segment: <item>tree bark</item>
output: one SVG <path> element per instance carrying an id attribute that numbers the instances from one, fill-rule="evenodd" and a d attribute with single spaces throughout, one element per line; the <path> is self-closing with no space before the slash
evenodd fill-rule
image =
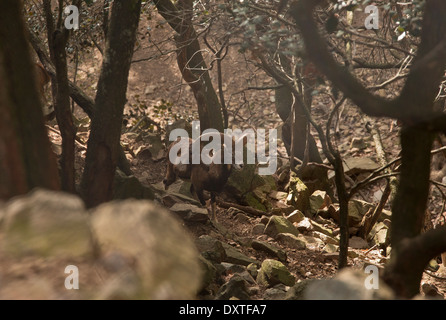
<path id="1" fill-rule="evenodd" d="M 62 152 L 60 161 L 61 169 L 61 176 L 62 190 L 73 193 L 76 191 L 75 186 L 75 170 L 74 166 L 76 129 L 73 120 L 70 108 L 70 95 L 67 63 L 66 46 L 69 35 L 69 31 L 63 28 L 62 17 L 59 13 L 59 20 L 57 24 L 59 28 L 55 30 L 54 21 L 51 8 L 51 1 L 44 0 L 44 8 L 45 12 L 49 47 L 51 59 L 55 67 L 55 74 L 52 78 L 52 84 L 54 108 L 62 139 Z M 78 7 L 80 4 L 80 0 L 73 3 Z M 60 13 L 64 10 L 64 7 L 59 7 Z"/>
<path id="2" fill-rule="evenodd" d="M 95 103 L 93 99 L 86 95 L 77 85 L 70 81 L 68 81 L 69 88 L 70 92 L 70 96 L 83 111 L 87 114 L 90 119 L 92 119 L 95 107 L 94 106 Z M 39 39 L 31 32 L 27 30 L 28 35 L 30 39 L 29 39 L 40 60 L 51 77 L 56 77 L 55 69 L 47 54 L 43 48 Z M 119 152 L 118 165 L 119 169 L 127 175 L 129 176 L 133 174 L 132 173 L 129 162 L 125 155 L 124 151 L 121 146 Z"/>
<path id="3" fill-rule="evenodd" d="M 0 106 L 2 121 L 0 132 L 0 176 L 2 181 L 0 189 L 0 198 L 8 198 L 15 195 L 24 193 L 35 187 L 40 187 L 55 190 L 60 189 L 57 165 L 55 156 L 51 149 L 44 123 L 44 118 L 34 74 L 34 65 L 31 59 L 28 44 L 25 37 L 25 29 L 22 14 L 22 1 L 0 1 Z"/>
<path id="4" fill-rule="evenodd" d="M 13 115 L 10 106 L 13 104 L 6 90 L 7 86 L 8 77 L 4 68 L 3 56 L 0 52 L 0 114 L 2 115 L 0 118 L 0 199 L 8 199 L 17 195 L 26 193 L 28 189 L 26 170 L 22 157 L 20 141 L 13 125 L 14 121 Z"/>
<path id="5" fill-rule="evenodd" d="M 172 28 L 177 33 L 175 40 L 178 50 L 177 59 L 178 65 L 184 79 L 191 88 L 194 94 L 197 104 L 200 122 L 200 128 L 202 131 L 209 128 L 214 128 L 221 132 L 224 130 L 224 124 L 221 105 L 212 83 L 207 66 L 202 55 L 198 37 L 193 26 L 192 20 L 193 10 L 193 0 L 185 0 L 179 1 L 176 5 L 169 0 L 156 0 L 154 1 L 159 13 L 163 16 Z"/>
<path id="6" fill-rule="evenodd" d="M 400 95 L 395 100 L 387 100 L 373 95 L 346 69 L 340 66 L 332 56 L 313 19 L 313 11 L 317 5 L 322 4 L 323 0 L 301 0 L 291 5 L 291 14 L 302 33 L 308 54 L 319 69 L 365 113 L 372 116 L 382 116 L 400 119 L 404 124 L 401 134 L 402 155 L 401 178 L 392 209 L 392 263 L 386 270 L 386 279 L 398 295 L 409 298 L 417 293 L 424 267 L 435 251 L 428 247 L 425 254 L 419 245 L 433 245 L 428 241 L 416 241 L 417 237 L 425 239 L 433 234 L 428 232 L 425 237 L 419 236 L 424 219 L 429 188 L 430 156 L 434 130 L 444 130 L 444 114 L 435 112 L 432 106 L 446 67 L 446 19 L 446 2 L 442 0 L 427 0 L 424 11 L 421 41 L 409 75 Z M 412 268 L 411 262 L 417 264 Z"/>
<path id="7" fill-rule="evenodd" d="M 295 72 L 301 74 L 300 78 L 305 79 L 301 84 L 302 89 L 299 93 L 296 88 L 292 87 L 282 73 L 270 64 L 263 54 L 256 52 L 256 56 L 261 60 L 263 69 L 278 83 L 284 86 L 275 90 L 276 104 L 276 108 L 277 112 L 283 121 L 282 132 L 282 139 L 286 148 L 287 152 L 290 157 L 290 165 L 293 171 L 295 167 L 294 157 L 302 160 L 302 165 L 298 171 L 298 176 L 307 186 L 311 192 L 318 190 L 324 190 L 328 192 L 331 197 L 333 195 L 328 178 L 326 169 L 319 167 L 307 165 L 307 162 L 322 163 L 322 159 L 313 136 L 310 132 L 310 122 L 306 112 L 305 108 L 311 109 L 312 100 L 311 89 L 315 84 L 316 76 L 318 72 L 311 63 L 306 63 L 305 67 Z M 281 64 L 287 73 L 291 73 L 291 65 L 287 62 L 286 57 L 281 57 Z"/>
<path id="8" fill-rule="evenodd" d="M 406 298 L 412 297 L 419 292 L 419 288 L 423 272 L 430 260 L 434 257 L 442 253 L 446 252 L 446 225 L 438 228 L 430 230 L 413 238 L 404 238 L 398 245 L 398 255 L 391 255 L 391 259 L 386 267 L 383 278 L 394 290 L 398 296 Z"/>
<path id="9" fill-rule="evenodd" d="M 81 192 L 88 207 L 92 207 L 112 199 L 114 175 L 119 154 L 119 144 L 121 133 L 123 110 L 126 100 L 126 93 L 129 73 L 141 8 L 141 0 L 116 0 L 113 5 L 110 22 L 104 60 L 98 84 L 98 89 L 95 102 L 95 108 L 91 128 L 86 157 L 86 163 L 81 182 Z"/>

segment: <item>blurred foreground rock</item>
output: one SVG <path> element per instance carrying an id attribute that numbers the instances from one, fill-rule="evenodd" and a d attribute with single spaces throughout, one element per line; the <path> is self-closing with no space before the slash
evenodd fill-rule
<path id="1" fill-rule="evenodd" d="M 2 265 L 0 272 L 0 299 L 194 299 L 202 283 L 202 267 L 197 250 L 191 237 L 183 228 L 177 217 L 166 209 L 150 201 L 144 200 L 113 201 L 102 205 L 89 212 L 84 208 L 83 203 L 78 197 L 64 193 L 41 190 L 35 190 L 28 195 L 12 199 L 0 208 L 0 258 Z M 67 266 L 74 266 L 78 276 L 74 279 L 75 274 L 67 271 Z M 77 280 L 79 289 L 70 290 Z"/>

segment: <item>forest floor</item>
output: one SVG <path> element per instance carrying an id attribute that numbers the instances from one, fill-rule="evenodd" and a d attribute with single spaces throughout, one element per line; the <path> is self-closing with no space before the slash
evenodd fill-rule
<path id="1" fill-rule="evenodd" d="M 158 24 L 161 20 L 155 16 L 150 20 L 142 20 L 138 36 L 138 46 L 134 56 L 134 61 L 130 73 L 127 96 L 128 100 L 125 110 L 126 126 L 125 130 L 130 131 L 144 114 L 160 127 L 153 129 L 156 135 L 164 135 L 166 126 L 181 118 L 189 120 L 198 118 L 194 96 L 182 79 L 176 61 L 173 42 L 168 40 L 173 36 L 167 24 Z M 227 100 L 231 127 L 243 129 L 249 128 L 279 128 L 281 121 L 276 112 L 274 102 L 274 92 L 270 90 L 242 90 L 249 86 L 261 87 L 274 85 L 272 80 L 248 61 L 248 57 L 238 52 L 236 47 L 231 47 L 230 52 L 223 62 L 224 93 Z M 334 139 L 344 157 L 367 157 L 378 162 L 373 141 L 365 126 L 366 119 L 355 107 L 347 103 L 340 118 L 339 130 Z M 217 231 L 208 223 L 185 223 L 195 238 L 208 233 L 237 247 L 247 255 L 261 261 L 268 257 L 267 253 L 238 245 L 233 237 L 275 242 L 265 235 L 253 235 L 252 228 L 260 222 L 260 217 L 246 216 L 245 219 L 228 214 L 228 209 L 218 208 L 217 215 L 220 224 L 231 233 L 232 239 Z M 318 250 L 300 250 L 290 249 L 274 243 L 286 251 L 288 257 L 286 265 L 296 280 L 330 278 L 337 273 L 337 259 L 327 258 Z M 143 140 L 135 141 L 133 136 L 124 133 L 123 140 L 134 174 L 144 184 L 159 184 L 163 179 L 167 164 L 165 159 L 155 160 L 133 156 L 138 148 L 143 148 L 147 142 Z M 78 68 L 78 83 L 90 96 L 94 96 L 102 59 L 100 52 L 92 47 L 89 53 L 85 53 Z M 399 148 L 398 128 L 396 125 L 391 131 L 392 121 L 387 119 L 376 119 L 387 156 L 392 159 L 398 156 Z M 366 261 L 379 260 L 380 256 L 379 250 L 353 249 L 358 252 L 358 257 L 348 259 L 349 265 L 360 269 Z M 313 107 L 314 118 L 321 123 L 327 119 L 331 102 L 323 98 L 316 98 Z M 376 204 L 384 188 L 380 184 L 367 187 L 360 194 L 367 201 Z M 442 295 L 446 296 L 446 281 L 424 274 L 423 282 L 434 284 Z M 79 147 L 77 168 L 81 173 L 85 151 Z M 366 145 L 362 148 L 351 148 L 353 138 L 361 139 Z M 60 145 L 60 138 L 53 132 L 49 133 L 55 145 Z M 81 129 L 79 135 L 85 142 L 88 135 L 87 130 Z M 285 157 L 287 152 L 281 143 L 278 152 Z M 217 83 L 216 72 L 212 70 L 211 75 L 215 87 Z M 438 210 L 441 204 L 432 205 L 432 210 Z M 80 119 L 84 116 L 77 109 L 76 114 Z M 144 129 L 139 127 L 133 130 L 137 133 Z M 280 163 L 284 165 L 288 161 L 284 160 Z M 75 72 L 72 65 L 71 72 Z"/>

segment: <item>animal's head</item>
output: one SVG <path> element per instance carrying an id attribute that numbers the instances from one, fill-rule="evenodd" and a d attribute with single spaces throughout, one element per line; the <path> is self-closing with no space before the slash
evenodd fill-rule
<path id="1" fill-rule="evenodd" d="M 201 161 L 205 164 L 211 164 L 211 163 L 224 165 L 227 169 L 231 170 L 233 168 L 240 170 L 243 166 L 245 150 L 245 146 L 247 142 L 247 138 L 245 137 L 237 138 L 233 135 L 225 133 L 221 133 L 215 130 L 205 133 L 192 143 L 195 144 L 200 144 L 200 151 Z"/>
<path id="2" fill-rule="evenodd" d="M 180 136 L 177 140 L 171 143 L 168 149 L 167 160 L 167 168 L 166 175 L 163 181 L 164 186 L 166 191 L 170 185 L 176 181 L 177 177 L 184 179 L 190 179 L 190 170 L 191 168 L 189 164 L 191 161 L 191 149 L 192 139 L 181 139 Z"/>
<path id="3" fill-rule="evenodd" d="M 246 136 L 242 136 L 238 138 L 232 136 L 232 167 L 236 170 L 242 170 L 245 162 L 246 148 L 245 148 L 248 141 L 248 137 Z"/>
<path id="4" fill-rule="evenodd" d="M 167 168 L 165 178 L 163 179 L 163 183 L 166 191 L 170 185 L 176 180 L 176 176 L 174 164 L 171 162 L 170 157 L 170 152 L 173 147 L 180 142 L 180 141 L 179 137 L 178 139 L 170 144 L 168 148 L 167 161 Z"/>
<path id="5" fill-rule="evenodd" d="M 163 178 L 164 189 L 167 190 L 170 185 L 176 180 L 176 176 L 174 172 L 172 173 L 168 171 L 164 179 Z"/>

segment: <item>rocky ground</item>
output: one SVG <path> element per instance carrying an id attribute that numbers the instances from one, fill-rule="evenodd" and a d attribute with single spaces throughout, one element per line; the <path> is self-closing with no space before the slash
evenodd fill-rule
<path id="1" fill-rule="evenodd" d="M 161 20 L 154 18 L 141 23 L 134 60 L 130 74 L 125 116 L 126 120 L 122 142 L 135 176 L 128 178 L 117 174 L 115 198 L 146 198 L 153 202 L 127 201 L 123 203 L 111 203 L 88 213 L 77 197 L 40 192 L 0 205 L 0 299 L 136 299 L 140 298 L 163 299 L 299 299 L 303 297 L 303 289 L 312 283 L 307 292 L 309 298 L 353 298 L 357 299 L 394 298 L 381 282 L 379 290 L 366 290 L 364 284 L 368 275 L 363 269 L 369 265 L 377 266 L 379 272 L 387 260 L 389 219 L 391 214 L 388 205 L 367 240 L 354 236 L 350 238 L 348 263 L 351 271 L 338 273 L 337 266 L 339 235 L 336 201 L 320 191 L 311 192 L 286 170 L 287 160 L 281 157 L 278 173 L 271 177 L 261 177 L 252 173 L 252 167 L 245 166 L 242 171 L 235 171 L 220 199 L 217 211 L 218 223 L 210 223 L 208 215 L 208 206 L 204 209 L 189 192 L 188 182 L 179 181 L 165 191 L 161 184 L 166 168 L 166 130 L 172 125 L 180 125 L 197 117 L 194 97 L 182 80 L 172 51 L 171 34 L 167 25 L 157 26 Z M 224 61 L 224 91 L 227 98 L 231 125 L 236 128 L 279 128 L 280 120 L 275 111 L 273 93 L 269 91 L 240 90 L 250 85 L 261 86 L 273 85 L 268 77 L 253 68 L 234 46 Z M 353 182 L 377 167 L 375 144 L 364 126 L 367 121 L 354 107 L 347 104 L 340 118 L 339 129 L 333 138 L 347 162 L 347 174 Z M 78 83 L 93 98 L 102 58 L 98 50 L 92 49 L 83 53 L 78 71 Z M 383 190 L 382 184 L 375 184 L 363 189 L 350 205 L 350 227 L 356 227 L 371 206 L 376 205 Z M 445 268 L 434 263 L 423 277 L 422 296 L 444 297 L 446 293 Z M 376 119 L 386 153 L 391 160 L 399 153 L 398 128 L 391 129 L 391 120 Z M 76 167 L 79 177 L 82 170 L 89 125 L 81 111 L 76 109 L 76 115 L 79 119 L 79 138 Z M 71 264 L 79 269 L 79 290 L 69 290 L 64 285 L 70 273 L 65 270 Z M 322 122 L 327 118 L 329 102 L 321 98 L 315 100 L 313 111 L 317 120 Z M 55 151 L 60 153 L 60 138 L 53 122 L 49 134 Z M 437 212 L 442 203 L 433 194 L 432 212 Z M 283 145 L 279 144 L 279 154 L 286 155 Z M 333 282 L 319 282 L 314 280 L 334 278 Z"/>

